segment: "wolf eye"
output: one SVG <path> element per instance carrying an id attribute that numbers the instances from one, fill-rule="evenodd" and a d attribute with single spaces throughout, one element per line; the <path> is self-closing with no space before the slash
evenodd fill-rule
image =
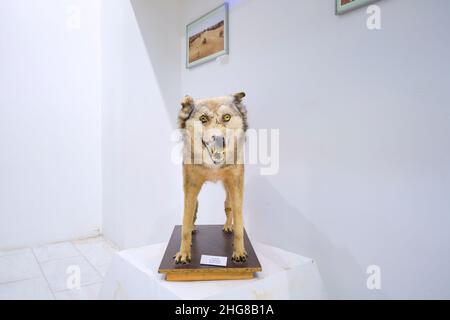
<path id="1" fill-rule="evenodd" d="M 206 115 L 202 115 L 199 119 L 203 124 L 207 123 L 209 119 Z"/>
<path id="2" fill-rule="evenodd" d="M 227 114 L 223 116 L 223 121 L 225 122 L 229 122 L 231 119 L 231 115 Z"/>

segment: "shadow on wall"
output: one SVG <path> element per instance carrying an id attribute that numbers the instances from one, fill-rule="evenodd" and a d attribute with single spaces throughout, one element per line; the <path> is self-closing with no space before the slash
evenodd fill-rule
<path id="1" fill-rule="evenodd" d="M 179 104 L 181 100 L 180 95 L 181 88 L 180 61 L 180 55 L 181 49 L 179 39 L 179 9 L 177 1 L 159 1 L 137 0 L 130 0 L 148 55 L 154 71 L 165 106 L 167 112 L 171 121 L 172 126 L 175 126 Z"/>
<path id="2" fill-rule="evenodd" d="M 348 251 L 334 246 L 329 239 L 299 212 L 295 207 L 291 206 L 288 202 L 270 182 L 266 176 L 252 176 L 246 187 L 246 211 L 248 222 L 252 226 L 251 233 L 258 241 L 313 258 L 317 263 L 330 299 L 357 298 L 383 299 L 387 298 L 378 291 L 368 290 L 366 286 L 367 277 L 366 270 L 362 268 Z"/>

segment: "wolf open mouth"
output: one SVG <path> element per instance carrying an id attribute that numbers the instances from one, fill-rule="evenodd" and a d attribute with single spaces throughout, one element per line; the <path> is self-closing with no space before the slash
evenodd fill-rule
<path id="1" fill-rule="evenodd" d="M 223 139 L 223 141 L 220 146 L 219 146 L 217 142 L 212 143 L 209 144 L 202 140 L 202 142 L 210 157 L 214 164 L 217 165 L 222 164 L 224 161 L 225 142 Z"/>

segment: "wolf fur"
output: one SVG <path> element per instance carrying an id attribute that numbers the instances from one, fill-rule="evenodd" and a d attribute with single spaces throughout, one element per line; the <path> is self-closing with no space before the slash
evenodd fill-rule
<path id="1" fill-rule="evenodd" d="M 225 208 L 226 220 L 222 231 L 229 233 L 234 233 L 232 261 L 241 262 L 246 261 L 247 253 L 244 247 L 244 230 L 242 209 L 244 189 L 244 165 L 242 159 L 244 135 L 248 127 L 247 118 L 247 110 L 242 101 L 246 94 L 242 92 L 227 96 L 209 99 L 195 100 L 191 96 L 186 96 L 181 103 L 182 107 L 179 113 L 178 120 L 179 128 L 183 130 L 184 147 L 183 152 L 183 177 L 184 199 L 184 214 L 183 219 L 180 250 L 174 257 L 176 263 L 189 263 L 191 259 L 192 234 L 195 230 L 195 223 L 198 206 L 197 198 L 204 183 L 209 181 L 222 183 L 226 192 Z"/>

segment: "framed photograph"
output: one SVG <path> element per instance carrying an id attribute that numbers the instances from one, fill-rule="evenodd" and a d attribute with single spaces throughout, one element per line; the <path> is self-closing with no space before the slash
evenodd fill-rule
<path id="1" fill-rule="evenodd" d="M 352 10 L 368 5 L 375 2 L 380 0 L 335 0 L 336 2 L 336 15 L 340 15 Z"/>
<path id="2" fill-rule="evenodd" d="M 186 67 L 191 68 L 198 65 L 212 60 L 218 57 L 229 53 L 228 30 L 228 4 L 224 2 L 224 4 L 213 10 L 189 24 L 186 26 Z"/>

